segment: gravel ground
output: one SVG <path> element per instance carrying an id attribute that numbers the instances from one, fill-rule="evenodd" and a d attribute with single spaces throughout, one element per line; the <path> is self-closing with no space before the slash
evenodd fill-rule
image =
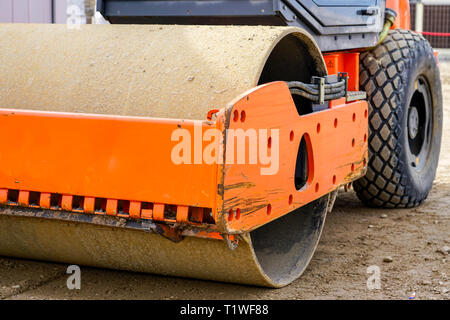
<path id="1" fill-rule="evenodd" d="M 371 209 L 362 206 L 353 192 L 341 193 L 332 212 L 327 218 L 322 238 L 315 255 L 304 275 L 288 287 L 276 290 L 227 284 L 82 267 L 82 290 L 68 290 L 66 286 L 66 265 L 5 258 L 0 258 L 0 298 L 5 299 L 406 299 L 415 292 L 416 299 L 450 299 L 450 272 L 448 254 L 443 253 L 450 243 L 450 62 L 440 63 L 444 89 L 444 135 L 438 172 L 433 189 L 425 203 L 418 208 L 394 210 Z M 368 277 L 367 268 L 374 265 L 380 268 L 381 288 L 369 290 L 366 285 Z"/>

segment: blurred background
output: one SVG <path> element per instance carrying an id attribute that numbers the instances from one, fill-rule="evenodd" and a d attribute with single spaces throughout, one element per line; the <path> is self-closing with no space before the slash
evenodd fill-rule
<path id="1" fill-rule="evenodd" d="M 98 19 L 94 19 L 95 13 L 95 0 L 0 0 L 0 22 L 24 23 L 28 22 L 33 23 L 65 23 L 76 15 L 79 23 L 99 23 Z M 411 28 L 416 31 L 421 33 L 430 41 L 431 45 L 435 48 L 449 49 L 449 50 L 439 50 L 443 53 L 449 53 L 450 56 L 450 0 L 411 0 Z"/>
<path id="2" fill-rule="evenodd" d="M 79 9 L 79 15 L 83 23 L 92 23 L 95 12 L 95 0 L 0 0 L 0 22 L 5 23 L 66 23 L 68 17 L 73 15 L 74 10 L 71 10 L 71 6 L 77 6 Z"/>
<path id="3" fill-rule="evenodd" d="M 411 5 L 411 28 L 416 31 L 422 33 L 429 41 L 434 48 L 450 48 L 450 0 L 418 0 L 414 1 L 410 1 Z"/>

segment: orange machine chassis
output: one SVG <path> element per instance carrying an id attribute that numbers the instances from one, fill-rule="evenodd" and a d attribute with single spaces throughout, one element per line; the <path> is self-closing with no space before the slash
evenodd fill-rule
<path id="1" fill-rule="evenodd" d="M 83 217 L 103 216 L 137 222 L 149 222 L 164 235 L 176 240 L 180 234 L 221 239 L 220 234 L 238 234 L 250 231 L 345 185 L 364 175 L 366 169 L 367 153 L 368 110 L 366 101 L 345 102 L 345 98 L 332 101 L 328 109 L 303 116 L 299 115 L 286 83 L 274 82 L 250 90 L 223 109 L 214 111 L 215 119 L 202 121 L 146 118 L 0 109 L 1 147 L 0 160 L 0 203 L 4 205 L 49 209 L 54 215 L 36 213 L 36 216 L 69 219 L 57 212 L 73 212 Z M 275 143 L 278 138 L 279 156 L 278 169 L 274 174 L 262 175 L 260 170 L 268 166 L 259 161 L 249 164 L 248 157 L 251 146 L 247 138 L 245 145 L 246 163 L 227 163 L 226 158 L 230 151 L 230 130 L 247 132 L 266 130 L 265 147 L 275 153 Z M 192 164 L 175 164 L 171 157 L 174 146 L 179 142 L 173 140 L 173 131 L 184 128 L 192 139 L 192 146 L 208 129 L 215 129 L 221 133 L 221 145 L 224 151 L 215 163 L 196 162 L 194 151 Z M 333 72 L 350 71 L 349 88 L 358 91 L 358 53 L 332 54 L 325 57 L 328 66 Z M 307 144 L 308 181 L 298 191 L 294 184 L 296 160 L 302 137 Z M 204 153 L 208 143 L 203 142 L 199 152 Z M 237 154 L 237 142 L 232 153 Z"/>

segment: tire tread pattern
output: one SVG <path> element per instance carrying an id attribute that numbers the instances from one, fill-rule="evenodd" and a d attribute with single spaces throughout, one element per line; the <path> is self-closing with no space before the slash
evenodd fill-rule
<path id="1" fill-rule="evenodd" d="M 408 177 L 405 173 L 406 165 L 401 159 L 402 146 L 398 141 L 406 128 L 402 128 L 403 111 L 402 102 L 405 98 L 405 90 L 408 84 L 407 71 L 409 64 L 413 63 L 417 54 L 424 51 L 433 50 L 424 37 L 411 31 L 397 29 L 391 31 L 383 42 L 371 51 L 363 53 L 360 58 L 360 83 L 361 89 L 367 91 L 369 108 L 369 135 L 368 140 L 369 158 L 366 176 L 354 182 L 353 186 L 360 200 L 366 205 L 373 207 L 413 207 L 419 205 L 424 199 L 420 198 L 408 185 Z"/>

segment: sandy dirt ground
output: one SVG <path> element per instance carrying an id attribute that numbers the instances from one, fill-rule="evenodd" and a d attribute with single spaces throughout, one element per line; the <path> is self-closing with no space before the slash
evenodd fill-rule
<path id="1" fill-rule="evenodd" d="M 362 206 L 353 192 L 341 193 L 332 212 L 327 218 L 322 238 L 316 252 L 305 274 L 291 285 L 278 290 L 262 288 L 124 272 L 82 267 L 81 276 L 82 290 L 68 290 L 66 284 L 66 265 L 7 258 L 0 258 L 0 298 L 5 299 L 406 299 L 414 293 L 417 299 L 450 299 L 450 279 L 449 256 L 439 250 L 450 245 L 450 74 L 450 61 L 440 63 L 444 89 L 444 135 L 438 172 L 433 189 L 425 203 L 418 208 L 397 210 L 370 209 Z M 368 290 L 366 284 L 369 275 L 366 270 L 370 266 L 379 266 L 381 278 L 381 289 Z"/>

